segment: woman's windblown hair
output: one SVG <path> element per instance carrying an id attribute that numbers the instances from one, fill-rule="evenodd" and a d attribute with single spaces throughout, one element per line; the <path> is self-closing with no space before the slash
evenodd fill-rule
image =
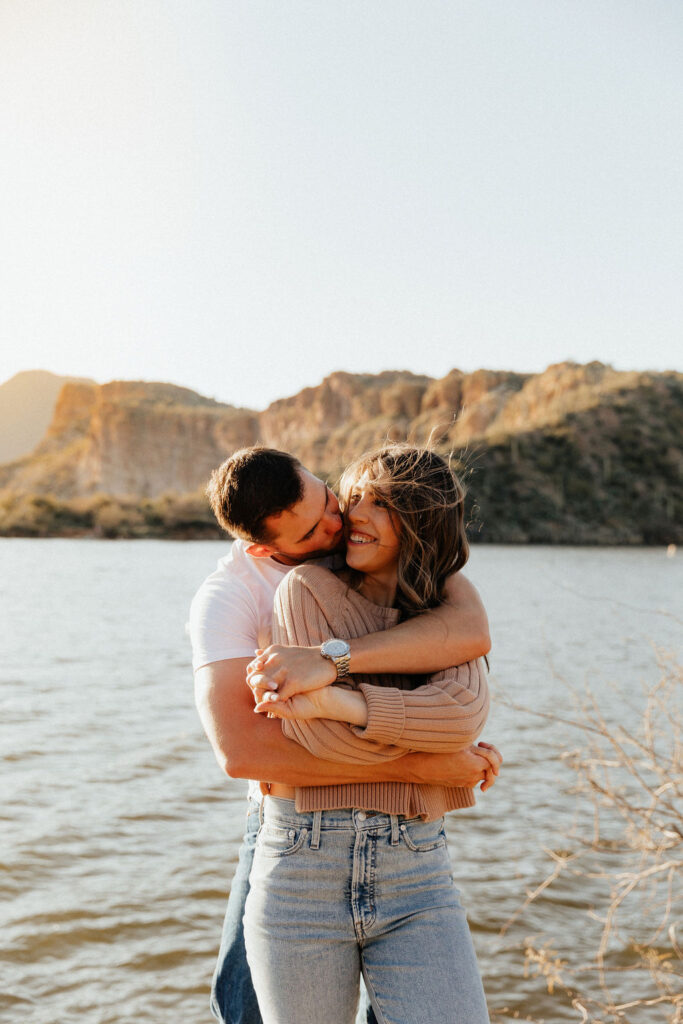
<path id="1" fill-rule="evenodd" d="M 387 505 L 400 537 L 397 596 L 396 603 L 405 619 L 442 602 L 445 579 L 466 565 L 469 554 L 464 522 L 464 488 L 445 459 L 429 448 L 420 448 L 406 444 L 392 443 L 368 452 L 352 462 L 342 475 L 339 489 L 342 512 L 346 510 L 353 485 L 364 477 Z"/>

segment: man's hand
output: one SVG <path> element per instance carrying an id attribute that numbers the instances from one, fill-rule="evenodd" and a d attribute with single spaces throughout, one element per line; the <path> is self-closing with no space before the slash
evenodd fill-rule
<path id="1" fill-rule="evenodd" d="M 471 752 L 474 756 L 487 762 L 487 766 L 485 770 L 485 776 L 480 787 L 481 791 L 484 792 L 495 784 L 503 758 L 501 754 L 495 746 L 484 741 L 480 741 L 463 753 Z"/>
<path id="2" fill-rule="evenodd" d="M 290 786 L 339 785 L 361 782 L 400 782 L 418 784 L 473 787 L 485 780 L 490 769 L 492 785 L 503 758 L 495 748 L 489 744 L 481 744 L 457 753 L 409 753 L 397 759 L 371 765 L 345 765 L 316 758 L 297 743 L 284 737 L 280 723 L 255 714 L 252 694 L 244 682 L 247 658 L 226 660 L 204 666 L 195 672 L 195 697 L 200 716 L 220 767 L 232 778 L 270 779 Z"/>
<path id="3" fill-rule="evenodd" d="M 266 692 L 277 690 L 280 699 L 287 700 L 297 694 L 307 693 L 328 686 L 336 680 L 336 664 L 321 656 L 319 647 L 308 647 L 272 645 L 266 648 L 256 651 L 256 656 L 249 664 L 247 670 L 247 681 L 252 690 L 255 700 L 258 704 Z"/>
<path id="4" fill-rule="evenodd" d="M 411 781 L 420 784 L 474 788 L 480 783 L 482 793 L 490 788 L 496 781 L 503 758 L 501 754 L 494 745 L 484 742 L 480 742 L 456 753 L 425 754 L 414 752 L 408 755 L 405 760 L 411 764 Z"/>

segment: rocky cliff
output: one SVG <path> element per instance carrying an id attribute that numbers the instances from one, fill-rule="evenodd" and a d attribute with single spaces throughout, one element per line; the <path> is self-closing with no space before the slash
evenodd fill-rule
<path id="1" fill-rule="evenodd" d="M 30 453 L 42 439 L 51 421 L 58 396 L 64 384 L 73 379 L 41 370 L 22 371 L 0 385 L 0 464 L 15 460 Z"/>
<path id="2" fill-rule="evenodd" d="M 166 384 L 116 381 L 105 385 L 70 383 L 62 387 L 51 423 L 42 442 L 31 455 L 0 468 L 0 488 L 22 493 L 51 494 L 63 500 L 100 492 L 118 496 L 155 497 L 166 492 L 186 493 L 196 490 L 228 452 L 258 436 L 258 415 L 249 411 L 232 408 L 182 388 Z"/>
<path id="3" fill-rule="evenodd" d="M 469 490 L 469 511 L 473 534 L 483 540 L 597 543 L 683 542 L 683 375 L 675 373 L 619 372 L 598 362 L 585 365 L 562 363 L 535 375 L 482 370 L 467 375 L 455 369 L 441 380 L 394 370 L 377 375 L 334 373 L 317 386 L 278 401 L 261 413 L 225 405 L 173 385 L 124 382 L 106 384 L 70 383 L 63 386 L 46 436 L 32 455 L 0 467 L 0 487 L 6 507 L 29 495 L 68 504 L 99 495 L 150 502 L 170 493 L 185 495 L 202 489 L 212 469 L 237 447 L 258 442 L 294 451 L 311 470 L 334 479 L 346 462 L 365 448 L 389 438 L 429 441 L 457 453 Z"/>

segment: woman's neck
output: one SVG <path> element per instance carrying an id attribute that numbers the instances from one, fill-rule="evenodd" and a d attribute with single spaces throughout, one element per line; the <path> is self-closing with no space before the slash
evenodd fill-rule
<path id="1" fill-rule="evenodd" d="M 385 607 L 394 607 L 397 593 L 397 573 L 394 571 L 386 574 L 382 573 L 375 574 L 367 573 L 362 576 L 359 587 L 360 594 L 373 603 Z"/>

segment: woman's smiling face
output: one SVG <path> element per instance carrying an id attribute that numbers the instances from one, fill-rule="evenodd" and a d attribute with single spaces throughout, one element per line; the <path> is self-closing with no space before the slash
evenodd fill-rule
<path id="1" fill-rule="evenodd" d="M 400 546 L 399 531 L 395 520 L 382 497 L 382 492 L 376 489 L 372 481 L 366 474 L 352 484 L 345 501 L 344 521 L 347 546 L 346 561 L 351 568 L 364 573 L 373 574 L 397 571 Z"/>

